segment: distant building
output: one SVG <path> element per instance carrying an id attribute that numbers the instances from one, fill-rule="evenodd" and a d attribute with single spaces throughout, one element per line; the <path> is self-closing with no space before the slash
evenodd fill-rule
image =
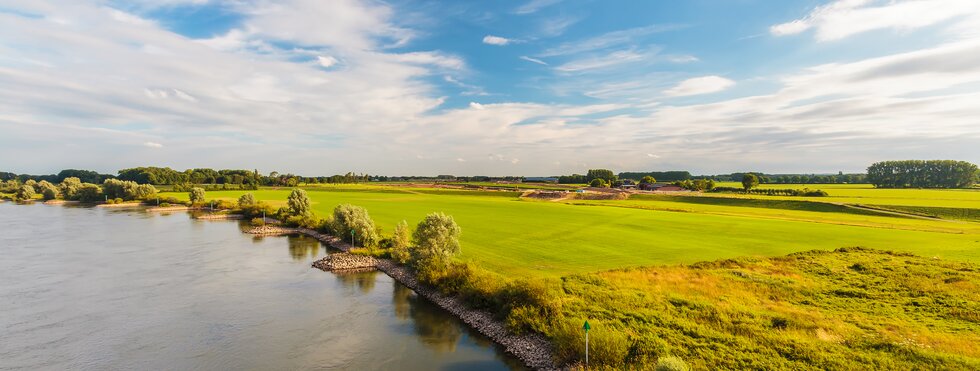
<path id="1" fill-rule="evenodd" d="M 638 188 L 641 190 L 650 191 L 675 192 L 678 191 L 684 191 L 685 189 L 681 187 L 675 185 L 664 183 L 646 183 L 642 184 L 639 184 Z"/>
<path id="2" fill-rule="evenodd" d="M 524 177 L 524 182 L 546 183 L 556 183 L 558 182 L 558 178 L 556 177 Z"/>
<path id="3" fill-rule="evenodd" d="M 619 188 L 624 189 L 633 189 L 637 188 L 637 185 L 635 181 L 631 179 L 623 179 Z"/>

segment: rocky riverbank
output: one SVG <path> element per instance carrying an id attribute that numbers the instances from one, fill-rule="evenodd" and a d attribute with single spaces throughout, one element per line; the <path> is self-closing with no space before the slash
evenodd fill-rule
<path id="1" fill-rule="evenodd" d="M 497 320 L 491 313 L 485 311 L 470 309 L 459 298 L 443 295 L 436 290 L 421 284 L 413 272 L 406 267 L 397 264 L 389 259 L 378 259 L 376 267 L 380 270 L 427 299 L 453 314 L 470 326 L 504 347 L 506 351 L 524 362 L 526 366 L 538 370 L 555 370 L 560 369 L 552 362 L 553 348 L 550 342 L 540 335 L 516 335 L 509 332 L 502 321 Z"/>
<path id="2" fill-rule="evenodd" d="M 539 335 L 516 335 L 509 332 L 503 322 L 495 318 L 491 313 L 469 308 L 458 298 L 441 294 L 436 290 L 420 283 L 414 273 L 409 268 L 400 265 L 389 259 L 379 259 L 347 253 L 352 246 L 336 237 L 305 228 L 293 228 L 270 225 L 264 225 L 247 231 L 246 233 L 265 236 L 297 234 L 305 234 L 344 252 L 337 254 L 332 254 L 313 263 L 313 267 L 327 271 L 344 271 L 378 269 L 423 297 L 451 313 L 465 323 L 505 348 L 505 351 L 520 359 L 528 367 L 538 370 L 555 370 L 560 369 L 553 362 L 553 347 L 547 339 Z"/>
<path id="3" fill-rule="evenodd" d="M 332 272 L 337 271 L 366 270 L 372 270 L 376 269 L 378 260 L 372 257 L 352 254 L 344 252 L 340 253 L 331 254 L 321 259 L 314 262 L 312 266 L 319 269 Z"/>

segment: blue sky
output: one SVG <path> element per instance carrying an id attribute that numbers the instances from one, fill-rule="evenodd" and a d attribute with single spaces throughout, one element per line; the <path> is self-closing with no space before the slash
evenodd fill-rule
<path id="1" fill-rule="evenodd" d="M 366 1 L 264 0 L 42 1 L 0 1 L 0 97 L 0 156 L 4 172 L 43 173 L 69 167 L 109 171 L 132 166 L 255 168 L 315 175 L 352 171 L 386 174 L 545 175 L 580 173 L 595 166 L 627 171 L 684 169 L 697 173 L 861 171 L 877 159 L 946 158 L 980 162 L 980 103 L 980 3 L 966 0 L 716 1 Z"/>

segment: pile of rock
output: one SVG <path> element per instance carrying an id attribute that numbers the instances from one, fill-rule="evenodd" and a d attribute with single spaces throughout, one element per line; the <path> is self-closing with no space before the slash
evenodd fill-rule
<path id="1" fill-rule="evenodd" d="M 374 270 L 379 260 L 372 257 L 347 253 L 337 253 L 331 254 L 321 259 L 314 262 L 311 266 L 326 271 L 340 271 L 363 270 Z"/>
<path id="2" fill-rule="evenodd" d="M 209 213 L 207 214 L 202 214 L 195 217 L 196 219 L 213 220 L 239 220 L 244 218 L 243 214 L 220 213 Z"/>
<path id="3" fill-rule="evenodd" d="M 295 234 L 300 232 L 296 228 L 292 228 L 284 227 L 273 225 L 263 225 L 247 230 L 246 233 L 257 235 L 267 236 L 286 235 Z"/>
<path id="4" fill-rule="evenodd" d="M 461 319 L 467 324 L 504 347 L 506 351 L 523 361 L 527 367 L 538 370 L 554 370 L 558 369 L 552 360 L 553 348 L 549 341 L 540 335 L 516 335 L 509 332 L 502 321 L 496 320 L 490 312 L 470 309 L 458 298 L 442 295 L 438 291 L 419 283 L 414 273 L 407 268 L 399 265 L 388 259 L 377 259 L 377 268 L 424 297 Z"/>

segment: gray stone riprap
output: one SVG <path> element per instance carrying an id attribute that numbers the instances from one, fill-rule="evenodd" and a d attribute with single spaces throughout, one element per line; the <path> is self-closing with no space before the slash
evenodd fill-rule
<path id="1" fill-rule="evenodd" d="M 377 268 L 422 296 L 458 317 L 465 323 L 504 347 L 506 351 L 521 360 L 528 367 L 539 370 L 558 370 L 553 361 L 553 348 L 550 342 L 541 335 L 516 335 L 509 332 L 502 321 L 498 320 L 489 312 L 470 308 L 458 298 L 445 295 L 430 287 L 421 284 L 414 273 L 409 268 L 397 264 L 389 259 L 378 259 Z"/>
<path id="2" fill-rule="evenodd" d="M 372 257 L 347 253 L 334 253 L 314 262 L 312 266 L 321 270 L 334 272 L 339 271 L 364 270 L 375 270 L 378 260 Z"/>

